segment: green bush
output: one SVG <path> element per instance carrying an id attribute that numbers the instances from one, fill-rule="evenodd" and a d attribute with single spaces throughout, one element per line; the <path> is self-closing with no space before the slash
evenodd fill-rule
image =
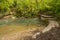
<path id="1" fill-rule="evenodd" d="M 13 4 L 13 0 L 0 0 L 0 13 L 3 12 L 9 11 L 10 10 L 9 7 Z"/>
<path id="2" fill-rule="evenodd" d="M 59 17 L 60 15 L 60 10 L 59 12 L 60 8 L 60 0 L 0 0 L 0 13 L 3 12 L 1 13 L 7 12 L 13 10 L 12 12 L 14 12 L 13 16 L 14 15 L 18 17 L 23 17 L 21 16 L 26 17 L 36 17 L 37 16 L 39 11 L 41 10 L 44 14 L 51 15 L 55 17 L 60 19 Z"/>

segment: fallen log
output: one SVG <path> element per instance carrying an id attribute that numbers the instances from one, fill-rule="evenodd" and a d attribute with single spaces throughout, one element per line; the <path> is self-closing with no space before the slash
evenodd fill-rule
<path id="1" fill-rule="evenodd" d="M 4 17 L 12 15 L 13 14 L 6 14 L 1 16 L 0 15 L 0 19 L 3 19 Z"/>

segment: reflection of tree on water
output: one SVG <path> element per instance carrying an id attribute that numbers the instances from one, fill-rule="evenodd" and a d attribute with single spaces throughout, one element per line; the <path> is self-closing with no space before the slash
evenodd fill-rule
<path id="1" fill-rule="evenodd" d="M 9 19 L 0 19 L 0 26 L 3 25 L 7 25 L 13 22 L 15 20 Z"/>
<path id="2" fill-rule="evenodd" d="M 34 25 L 38 25 L 36 24 L 40 25 L 37 23 L 39 23 L 38 18 L 18 18 L 14 19 L 8 18 L 10 19 L 6 18 L 8 19 L 0 19 L 0 25 L 12 25 L 10 24 L 15 25 L 15 24 L 20 25 L 24 25 L 29 26 L 30 24 Z"/>

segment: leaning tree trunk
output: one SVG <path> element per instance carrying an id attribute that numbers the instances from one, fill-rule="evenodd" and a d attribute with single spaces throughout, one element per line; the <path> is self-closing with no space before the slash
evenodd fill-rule
<path id="1" fill-rule="evenodd" d="M 46 28 L 45 27 L 42 31 L 42 33 L 46 32 L 50 30 L 54 27 L 59 27 L 59 24 L 57 20 L 56 22 L 56 18 L 52 16 L 46 15 L 44 15 L 43 13 L 38 15 L 41 16 L 39 18 L 43 20 L 47 20 L 49 23 Z"/>
<path id="2" fill-rule="evenodd" d="M 38 32 L 33 35 L 32 38 L 36 38 L 36 36 L 40 35 L 42 31 L 42 33 L 44 33 L 51 30 L 52 28 L 59 27 L 59 23 L 57 21 L 53 20 L 48 20 L 49 22 L 48 26 L 44 28 L 41 32 Z"/>
<path id="3" fill-rule="evenodd" d="M 55 27 L 59 27 L 59 23 L 57 21 L 53 20 L 48 20 L 49 22 L 48 26 L 42 30 L 42 33 L 44 33 L 50 30 Z"/>
<path id="4" fill-rule="evenodd" d="M 41 15 L 41 13 L 39 18 L 43 19 L 41 20 L 45 19 L 50 23 L 46 26 L 48 27 L 46 27 L 40 32 L 35 33 L 32 37 L 32 38 L 36 38 L 36 36 L 41 34 L 41 32 L 44 33 L 51 30 L 52 28 L 59 27 L 59 23 L 55 20 L 55 18 L 51 16 L 43 15 Z"/>
<path id="5" fill-rule="evenodd" d="M 3 19 L 4 17 L 12 15 L 13 14 L 8 14 L 0 16 L 0 19 Z"/>

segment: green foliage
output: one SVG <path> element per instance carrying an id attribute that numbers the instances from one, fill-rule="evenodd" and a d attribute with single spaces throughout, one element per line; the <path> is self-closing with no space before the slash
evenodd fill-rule
<path id="1" fill-rule="evenodd" d="M 12 5 L 13 1 L 14 0 L 0 0 L 0 12 L 5 12 L 10 9 L 8 8 Z"/>
<path id="2" fill-rule="evenodd" d="M 52 1 L 47 3 L 48 7 L 49 6 L 51 7 L 49 8 L 46 7 L 45 12 L 45 14 L 54 16 L 57 20 L 60 20 L 60 0 L 52 0 Z"/>
<path id="3" fill-rule="evenodd" d="M 60 10 L 59 12 L 60 8 L 60 0 L 0 0 L 0 12 L 6 12 L 7 10 L 7 12 L 12 10 L 14 11 L 14 15 L 18 17 L 23 17 L 21 16 L 26 17 L 36 17 L 38 15 L 38 11 L 40 11 L 41 10 L 44 14 L 51 15 L 55 17 L 60 19 L 59 17 L 60 15 Z M 13 9 L 14 9 L 15 10 L 13 10 Z"/>

